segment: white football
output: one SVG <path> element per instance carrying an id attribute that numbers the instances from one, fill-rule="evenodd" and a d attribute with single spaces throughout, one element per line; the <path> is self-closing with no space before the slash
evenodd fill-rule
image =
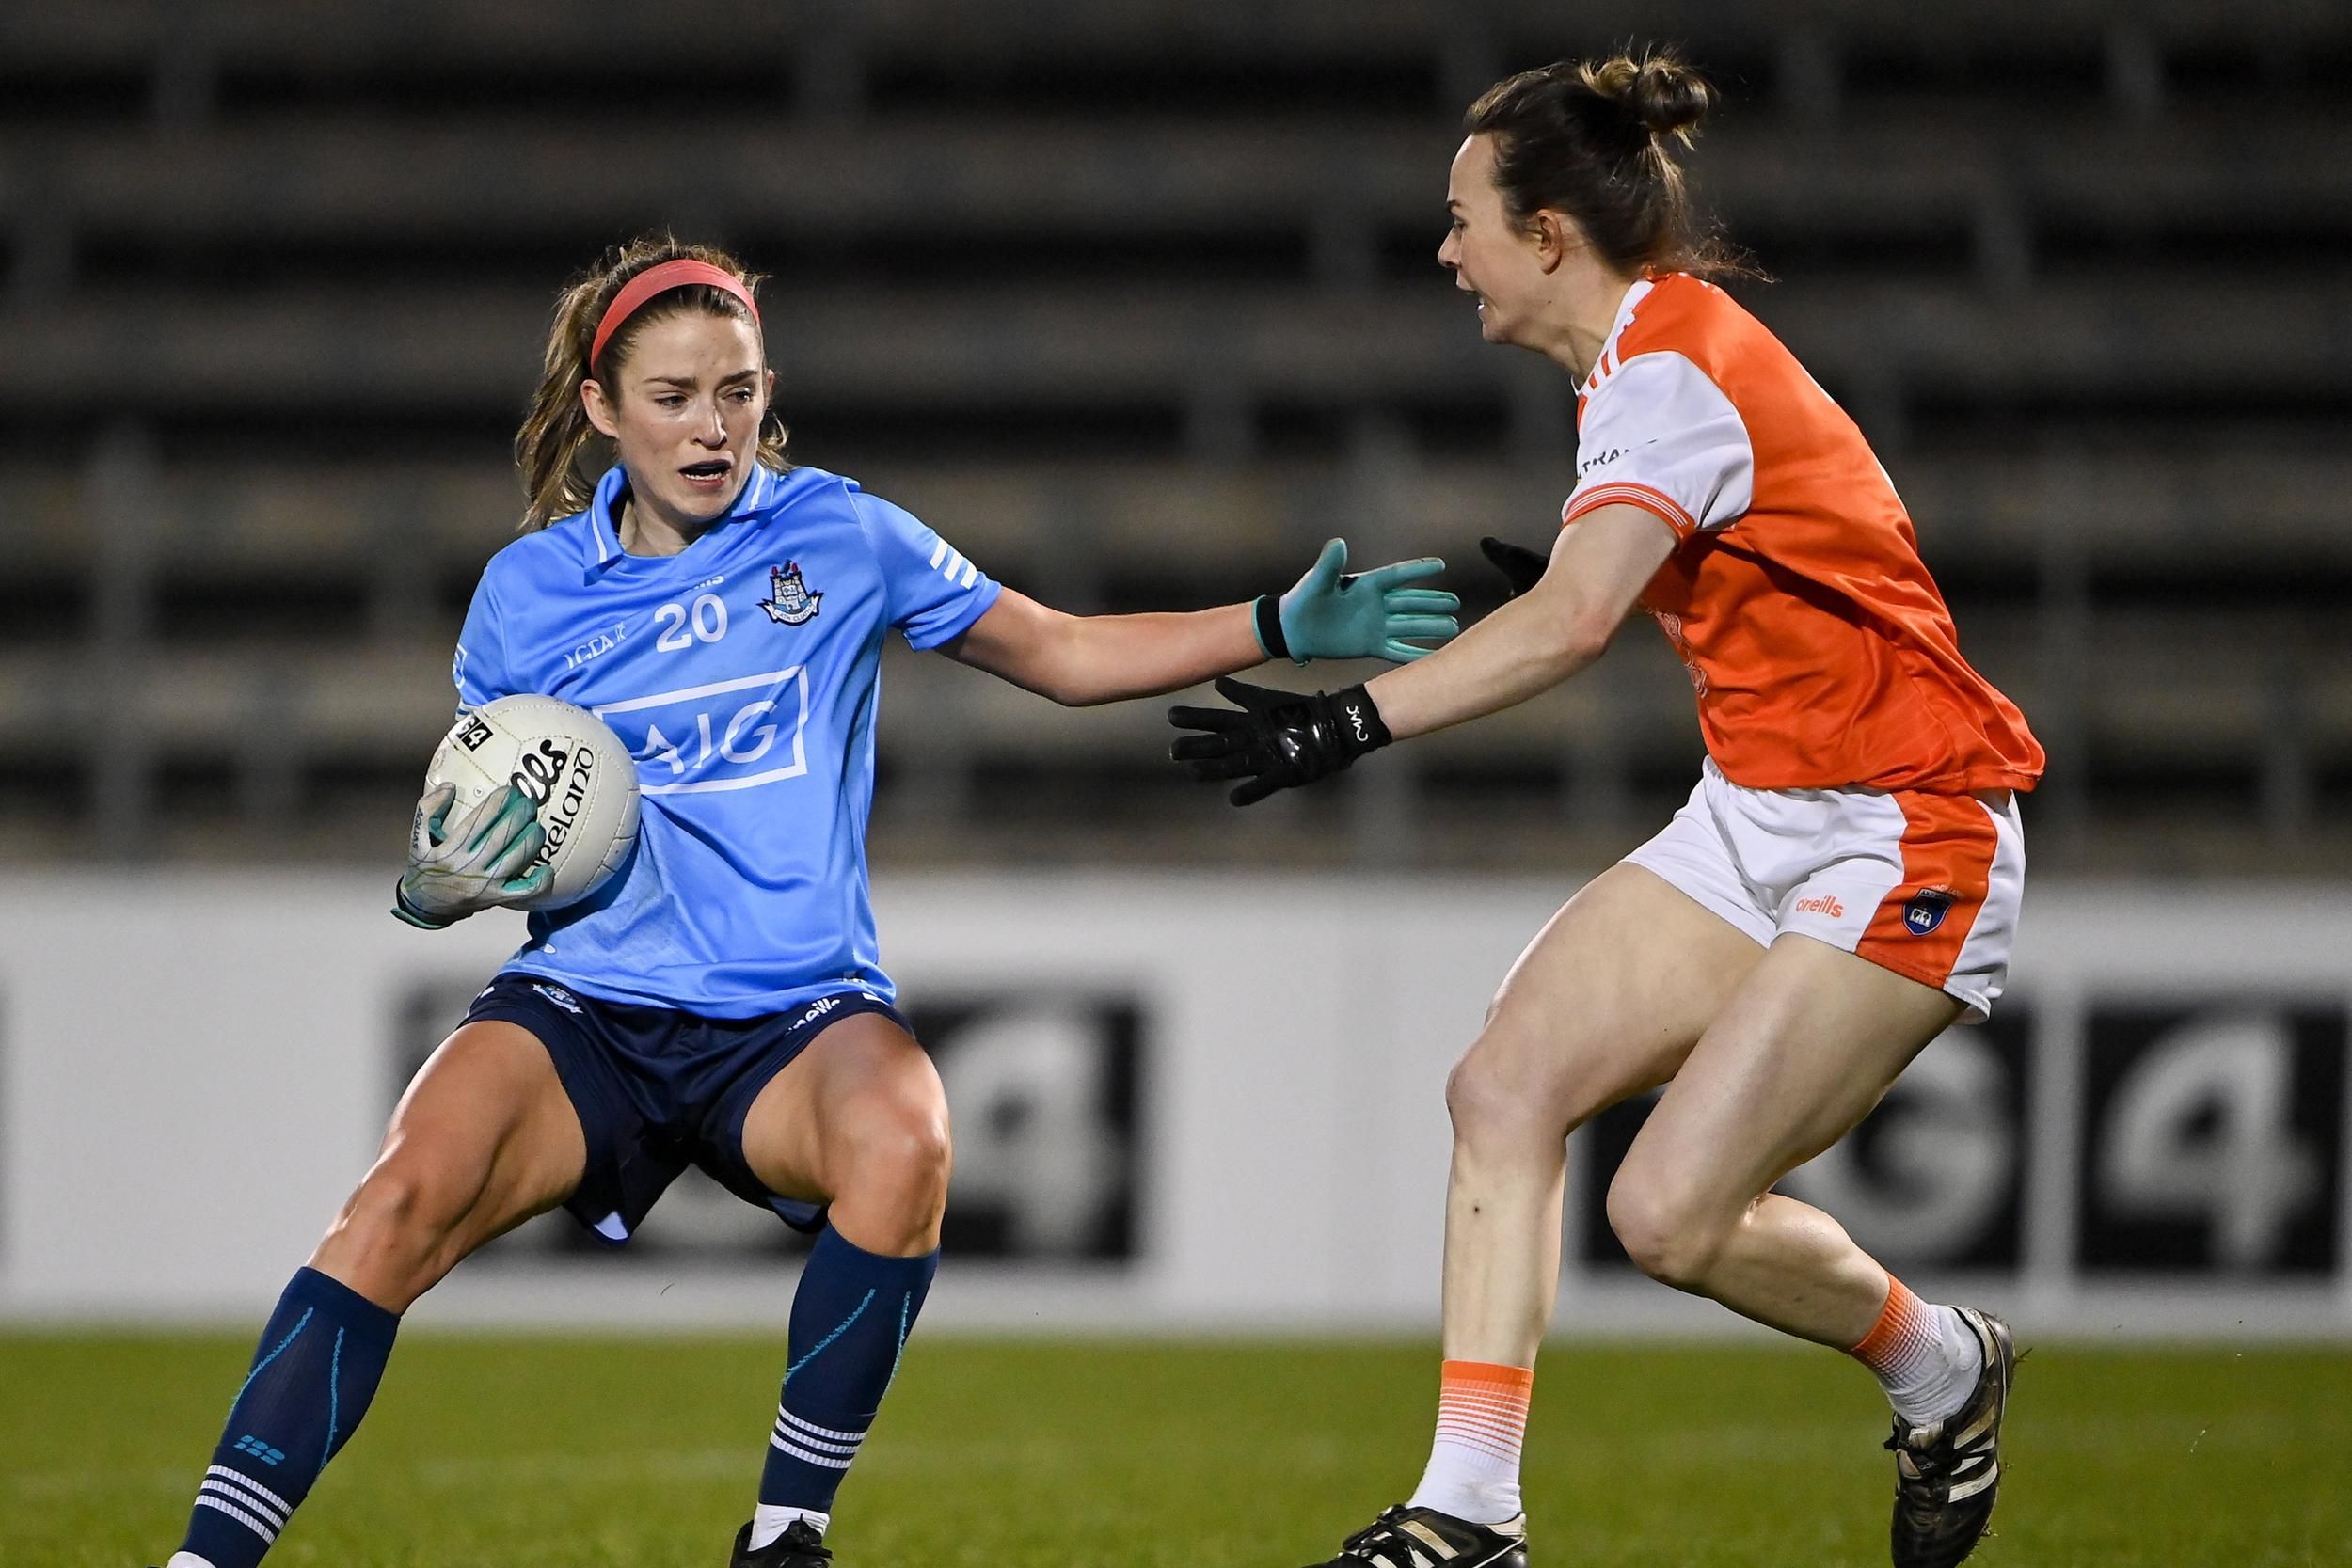
<path id="1" fill-rule="evenodd" d="M 538 859 L 552 867 L 545 892 L 516 907 L 545 911 L 570 905 L 596 892 L 626 861 L 637 838 L 640 795 L 633 760 L 620 740 L 604 722 L 586 710 L 549 696 L 517 694 L 498 698 L 461 716 L 437 749 L 427 771 L 427 791 L 445 784 L 455 788 L 452 816 L 510 782 L 532 800 L 547 841 Z"/>

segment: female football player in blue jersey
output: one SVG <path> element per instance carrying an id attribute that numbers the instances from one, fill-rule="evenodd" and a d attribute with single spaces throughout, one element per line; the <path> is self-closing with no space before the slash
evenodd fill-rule
<path id="1" fill-rule="evenodd" d="M 376 1161 L 283 1295 L 233 1403 L 172 1568 L 253 1568 L 368 1408 L 404 1311 L 469 1253 L 527 1218 L 561 1205 L 611 1241 L 624 1241 L 688 1164 L 790 1223 L 818 1231 L 791 1307 L 785 1379 L 753 1518 L 736 1538 L 734 1568 L 816 1568 L 837 1488 L 872 1423 L 935 1271 L 951 1157 L 941 1081 L 899 1015 L 878 950 L 865 866 L 879 658 L 886 631 L 1070 705 L 1167 692 L 1276 657 L 1408 658 L 1454 631 L 1454 596 L 1416 584 L 1442 568 L 1427 559 L 1346 578 L 1337 540 L 1289 593 L 1195 613 L 1075 618 L 1001 587 L 918 519 L 839 475 L 786 463 L 750 277 L 727 255 L 662 239 L 621 249 L 563 296 L 516 455 L 531 495 L 522 536 L 491 560 L 467 615 L 454 669 L 461 710 L 516 691 L 551 694 L 601 715 L 636 756 L 644 801 L 637 847 L 620 873 L 583 904 L 531 917 L 529 937 L 405 1091 Z M 453 820 L 446 790 L 421 801 L 396 912 L 435 928 L 535 891 L 539 833 L 529 803 L 507 789 Z M 579 461 L 601 443 L 617 461 L 593 481 Z"/>

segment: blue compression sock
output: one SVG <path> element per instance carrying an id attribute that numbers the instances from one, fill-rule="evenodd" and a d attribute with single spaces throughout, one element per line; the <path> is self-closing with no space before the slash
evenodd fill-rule
<path id="1" fill-rule="evenodd" d="M 939 1252 L 913 1258 L 889 1258 L 865 1252 L 829 1228 L 818 1239 L 803 1269 L 790 1315 L 787 1370 L 759 1492 L 760 1504 L 824 1513 L 872 1423 L 937 1268 Z"/>
<path id="2" fill-rule="evenodd" d="M 183 1548 L 220 1568 L 254 1568 L 334 1454 L 348 1441 L 377 1387 L 400 1319 L 322 1273 L 306 1267 L 294 1274 L 262 1334 L 251 1370 L 237 1395 L 198 1497 Z"/>

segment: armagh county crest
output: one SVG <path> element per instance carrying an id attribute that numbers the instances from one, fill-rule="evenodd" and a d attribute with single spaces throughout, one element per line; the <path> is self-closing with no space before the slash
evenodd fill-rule
<path id="1" fill-rule="evenodd" d="M 1948 890 L 1931 888 L 1921 890 L 1905 904 L 1903 912 L 1906 927 L 1915 935 L 1928 935 L 1936 930 L 1956 900 L 1956 895 Z"/>
<path id="2" fill-rule="evenodd" d="M 771 596 L 759 606 L 775 623 L 790 626 L 803 625 L 818 613 L 822 594 L 810 592 L 805 585 L 800 566 L 795 561 L 781 567 L 771 566 L 770 572 Z"/>

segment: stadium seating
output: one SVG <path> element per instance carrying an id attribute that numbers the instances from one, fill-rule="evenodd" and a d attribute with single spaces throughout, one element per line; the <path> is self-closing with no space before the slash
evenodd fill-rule
<path id="1" fill-rule="evenodd" d="M 1460 104 L 1501 71 L 1639 35 L 1680 39 L 1728 92 L 1693 166 L 1726 225 L 1782 281 L 1740 290 L 1864 423 L 1909 502 L 1976 660 L 2024 702 L 2055 755 L 2036 851 L 2081 867 L 2352 865 L 2352 299 L 2339 259 L 2352 221 L 2352 12 L 2284 0 L 2235 5 L 1708 6 L 1361 0 L 957 6 L 936 0 L 616 8 L 575 0 L 343 7 L 92 0 L 0 14 L 0 855 L 240 858 L 279 821 L 321 858 L 384 859 L 449 702 L 447 650 L 479 562 L 509 536 L 519 499 L 503 458 L 560 280 L 609 242 L 647 225 L 723 239 L 774 275 L 762 295 L 796 453 L 913 506 L 997 575 L 1071 609 L 1203 604 L 1283 585 L 1332 532 L 1368 558 L 1441 550 L 1480 609 L 1479 533 L 1541 538 L 1572 473 L 1572 399 L 1549 367 L 1484 346 L 1431 258 Z M 1698 745 L 1685 684 L 1661 640 L 1635 626 L 1592 678 L 1520 712 L 1426 741 L 1346 782 L 1331 835 L 1287 800 L 1236 826 L 1164 765 L 1157 705 L 1069 714 L 934 659 L 891 660 L 878 850 L 918 861 L 1084 856 L 1518 865 L 1612 854 L 1688 786 Z"/>

